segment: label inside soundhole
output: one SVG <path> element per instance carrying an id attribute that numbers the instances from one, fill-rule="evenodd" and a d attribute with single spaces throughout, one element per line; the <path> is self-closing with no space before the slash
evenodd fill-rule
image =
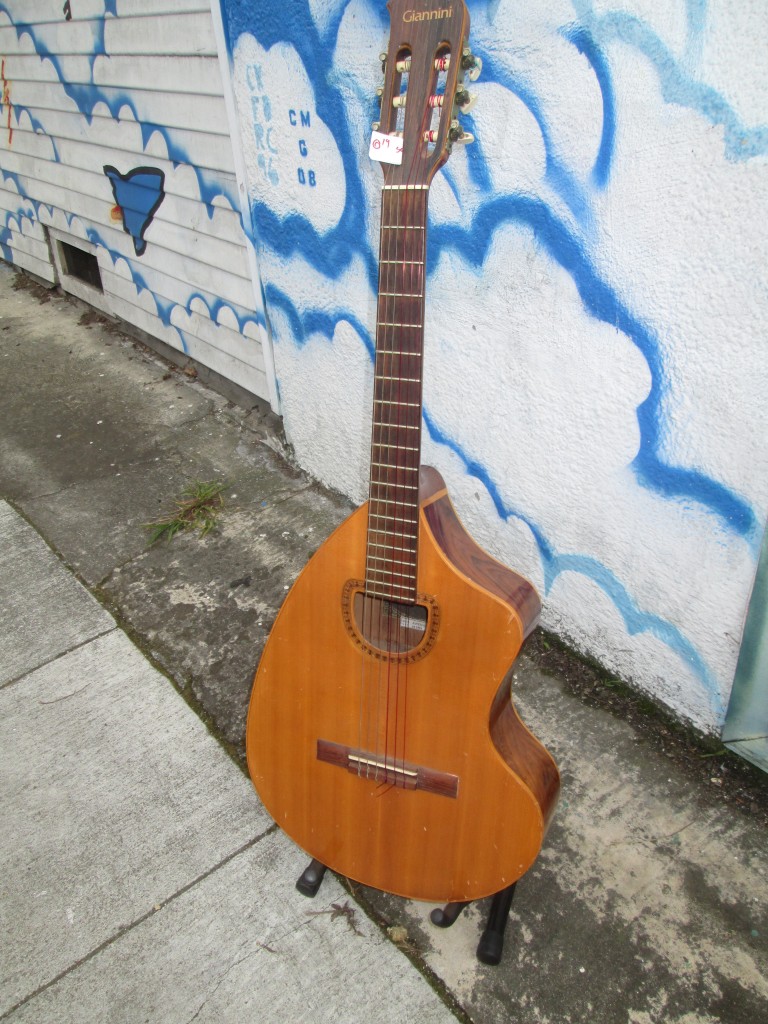
<path id="1" fill-rule="evenodd" d="M 364 580 L 349 579 L 344 586 L 341 604 L 341 611 L 345 626 L 352 642 L 366 654 L 377 659 L 394 660 L 410 663 L 420 660 L 430 651 L 438 635 L 440 616 L 439 607 L 434 597 L 425 593 L 417 593 L 415 603 L 403 603 L 366 594 Z"/>
<path id="2" fill-rule="evenodd" d="M 354 595 L 354 612 L 355 624 L 365 641 L 383 653 L 404 653 L 417 647 L 422 643 L 427 629 L 428 611 L 426 607 L 419 604 L 404 604 L 377 597 L 371 597 L 359 592 Z"/>

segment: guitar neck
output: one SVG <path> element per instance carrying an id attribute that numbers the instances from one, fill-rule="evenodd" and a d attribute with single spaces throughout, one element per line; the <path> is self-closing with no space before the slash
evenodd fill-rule
<path id="1" fill-rule="evenodd" d="M 379 279 L 369 499 L 366 592 L 406 603 L 415 601 L 417 568 L 418 506 L 423 365 L 425 267 L 428 185 L 384 185 L 382 192 Z"/>

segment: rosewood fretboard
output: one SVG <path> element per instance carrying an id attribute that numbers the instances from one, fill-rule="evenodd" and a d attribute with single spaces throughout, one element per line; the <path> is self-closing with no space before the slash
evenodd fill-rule
<path id="1" fill-rule="evenodd" d="M 417 566 L 418 506 L 421 424 L 425 262 L 428 185 L 385 184 L 382 193 L 379 277 L 366 574 L 366 593 L 404 602 L 415 602 Z"/>

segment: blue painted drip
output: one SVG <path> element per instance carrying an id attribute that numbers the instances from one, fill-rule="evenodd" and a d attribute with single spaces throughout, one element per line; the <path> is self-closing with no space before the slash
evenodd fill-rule
<path id="1" fill-rule="evenodd" d="M 463 204 L 457 183 L 456 184 L 455 178 L 449 166 L 444 166 L 442 169 L 442 174 L 452 193 L 460 210 L 463 208 Z"/>
<path id="2" fill-rule="evenodd" d="M 484 263 L 495 232 L 504 223 L 519 223 L 530 228 L 551 257 L 572 276 L 586 311 L 596 319 L 613 326 L 631 339 L 643 354 L 651 371 L 652 385 L 650 395 L 637 409 L 641 438 L 641 448 L 632 465 L 638 479 L 643 485 L 667 498 L 689 499 L 702 505 L 718 517 L 733 532 L 754 542 L 759 528 L 755 513 L 743 499 L 702 473 L 665 464 L 661 456 L 661 402 L 664 380 L 661 346 L 654 332 L 624 305 L 614 290 L 600 278 L 582 244 L 542 201 L 522 196 L 502 196 L 486 203 L 477 213 L 472 224 L 467 229 L 454 225 L 436 225 L 431 232 L 432 250 L 453 249 L 478 268 Z"/>
<path id="3" fill-rule="evenodd" d="M 707 16 L 708 0 L 686 0 L 686 12 L 688 27 L 686 46 L 686 61 L 689 66 L 695 66 L 700 62 L 703 45 L 703 35 L 706 24 Z"/>
<path id="4" fill-rule="evenodd" d="M 12 231 L 10 227 L 10 220 L 16 217 L 25 217 L 32 222 L 39 221 L 39 211 L 41 206 L 52 214 L 50 207 L 32 199 L 26 194 L 18 175 L 13 172 L 0 168 L 4 182 L 12 182 L 16 193 L 20 199 L 25 200 L 30 204 L 30 208 L 25 210 L 21 206 L 15 212 L 5 211 L 5 225 L 0 231 L 0 236 L 4 241 L 0 242 L 2 248 L 3 256 L 9 263 L 13 263 L 13 255 L 9 244 L 12 237 Z M 12 190 L 7 191 L 12 195 Z"/>
<path id="5" fill-rule="evenodd" d="M 462 125 L 469 133 L 475 135 L 475 142 L 469 145 L 467 152 L 468 166 L 470 179 L 477 189 L 486 194 L 490 193 L 493 187 L 491 176 L 482 146 L 482 142 L 477 136 L 474 121 L 471 115 L 462 115 Z M 445 173 L 445 167 L 442 172 Z"/>
<path id="6" fill-rule="evenodd" d="M 664 101 L 696 111 L 712 124 L 723 126 L 726 157 L 733 161 L 741 161 L 768 153 L 768 124 L 749 128 L 743 123 L 730 103 L 714 88 L 698 81 L 685 71 L 669 49 L 646 23 L 629 13 L 613 11 L 602 15 L 595 15 L 591 0 L 573 0 L 583 22 L 597 41 L 602 44 L 616 40 L 634 48 L 645 56 L 656 71 Z M 706 5 L 692 1 L 688 9 L 690 40 L 691 36 L 690 26 L 694 26 L 696 33 L 701 29 Z"/>
<path id="7" fill-rule="evenodd" d="M 583 226 L 592 226 L 592 211 L 584 190 L 574 174 L 564 164 L 557 153 L 551 135 L 549 127 L 538 100 L 529 87 L 519 80 L 491 56 L 481 53 L 477 53 L 483 58 L 483 78 L 487 81 L 496 82 L 518 97 L 536 120 L 544 144 L 546 164 L 545 175 L 550 185 L 563 200 L 579 223 Z"/>
<path id="8" fill-rule="evenodd" d="M 12 234 L 9 224 L 9 220 L 14 215 L 6 212 L 5 224 L 0 227 L 0 250 L 4 259 L 9 263 L 13 263 L 13 257 L 10 242 Z"/>
<path id="9" fill-rule="evenodd" d="M 630 636 L 649 631 L 686 662 L 705 688 L 715 713 L 720 720 L 725 710 L 716 678 L 703 657 L 679 629 L 660 617 L 640 610 L 626 588 L 610 570 L 591 556 L 558 554 L 538 527 L 519 511 L 505 502 L 496 483 L 482 464 L 468 456 L 462 446 L 439 428 L 425 408 L 422 416 L 432 439 L 452 451 L 464 465 L 467 474 L 479 480 L 487 490 L 501 519 L 507 521 L 512 518 L 517 518 L 528 526 L 538 546 L 544 571 L 545 592 L 549 593 L 559 574 L 570 571 L 582 575 L 596 583 L 612 601 L 621 616 Z"/>
<path id="10" fill-rule="evenodd" d="M 372 361 L 375 357 L 375 343 L 369 332 L 359 319 L 347 311 L 337 311 L 331 314 L 324 310 L 312 309 L 300 312 L 288 295 L 274 285 L 266 285 L 265 292 L 267 308 L 280 309 L 289 321 L 293 340 L 299 347 L 303 346 L 311 335 L 318 334 L 332 340 L 335 329 L 341 321 L 348 322 L 361 339 Z"/>
<path id="11" fill-rule="evenodd" d="M 600 147 L 592 171 L 592 182 L 599 188 L 604 188 L 608 180 L 614 150 L 616 126 L 615 94 L 607 60 L 588 31 L 580 26 L 563 31 L 563 34 L 588 61 L 595 74 L 602 95 L 603 118 Z"/>

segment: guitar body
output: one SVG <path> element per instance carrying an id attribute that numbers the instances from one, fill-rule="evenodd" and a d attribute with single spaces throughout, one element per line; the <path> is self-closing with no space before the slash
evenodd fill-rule
<path id="1" fill-rule="evenodd" d="M 414 612 L 405 612 L 404 640 L 393 654 L 391 616 L 382 628 L 366 621 L 362 595 L 366 558 L 367 503 L 350 516 L 320 548 L 294 584 L 276 620 L 256 674 L 247 723 L 248 770 L 265 805 L 282 829 L 316 860 L 359 882 L 411 898 L 434 901 L 475 900 L 516 882 L 536 858 L 559 789 L 554 760 L 522 724 L 510 702 L 504 677 L 539 614 L 539 601 L 530 583 L 487 556 L 463 531 L 437 471 L 422 466 L 420 491 L 417 602 L 427 623 L 412 634 Z"/>

